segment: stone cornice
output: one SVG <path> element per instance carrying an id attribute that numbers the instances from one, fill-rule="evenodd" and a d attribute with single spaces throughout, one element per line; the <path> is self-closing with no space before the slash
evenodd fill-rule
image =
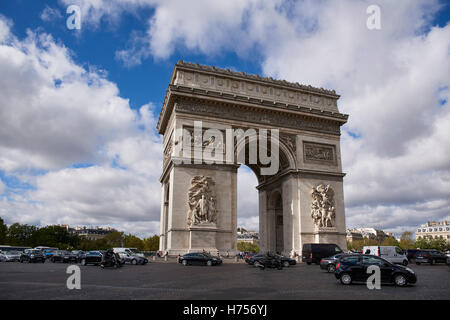
<path id="1" fill-rule="evenodd" d="M 169 85 L 157 126 L 158 132 L 164 134 L 166 125 L 172 111 L 175 102 L 182 98 L 195 98 L 202 103 L 201 99 L 215 102 L 221 102 L 235 105 L 237 104 L 247 106 L 256 107 L 263 111 L 263 109 L 300 115 L 336 122 L 340 125 L 347 123 L 348 115 L 326 110 L 323 110 L 286 103 L 277 102 L 273 100 L 261 99 L 240 95 L 211 90 L 175 85 Z"/>
<path id="2" fill-rule="evenodd" d="M 318 94 L 327 95 L 336 99 L 340 97 L 334 90 L 328 90 L 323 88 L 319 88 L 308 85 L 302 85 L 297 82 L 295 83 L 284 80 L 273 79 L 272 77 L 262 77 L 258 75 L 249 74 L 242 72 L 233 71 L 229 69 L 223 69 L 212 66 L 201 65 L 197 63 L 192 63 L 179 60 L 175 66 L 175 68 L 194 71 L 197 71 L 205 73 L 213 73 L 219 75 L 227 77 L 234 77 L 242 79 L 283 87 L 291 89 L 295 89 Z"/>
<path id="3" fill-rule="evenodd" d="M 258 190 L 266 186 L 271 185 L 278 180 L 282 179 L 290 175 L 294 175 L 303 177 L 308 178 L 312 178 L 321 179 L 325 178 L 329 180 L 334 179 L 341 181 L 346 174 L 341 172 L 322 171 L 318 170 L 293 169 L 288 169 L 269 177 L 269 178 L 256 186 Z"/>

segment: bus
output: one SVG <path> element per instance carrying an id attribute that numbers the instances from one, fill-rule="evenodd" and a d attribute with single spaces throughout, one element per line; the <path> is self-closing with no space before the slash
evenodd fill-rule
<path id="1" fill-rule="evenodd" d="M 26 249 L 30 249 L 30 247 L 19 246 L 1 245 L 0 246 L 0 250 L 1 252 L 16 251 L 22 252 Z"/>

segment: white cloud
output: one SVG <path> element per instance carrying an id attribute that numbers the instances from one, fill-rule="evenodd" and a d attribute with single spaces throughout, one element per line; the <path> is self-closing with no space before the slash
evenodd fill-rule
<path id="1" fill-rule="evenodd" d="M 162 153 L 160 137 L 156 135 L 151 103 L 135 111 L 131 109 L 128 100 L 119 96 L 119 90 L 115 84 L 107 80 L 102 70 L 86 70 L 72 61 L 70 50 L 56 43 L 50 35 L 30 32 L 24 40 L 16 39 L 5 26 L 10 24 L 0 17 L 0 29 L 3 39 L 9 39 L 0 45 L 0 97 L 2 104 L 0 111 L 0 169 L 9 178 L 13 177 L 32 186 L 24 189 L 10 188 L 6 190 L 4 185 L 0 185 L 1 194 L 6 191 L 7 197 L 0 198 L 0 215 L 9 223 L 17 222 L 43 225 L 57 223 L 71 224 L 110 225 L 145 237 L 158 232 L 160 189 L 158 178 L 160 173 Z"/>
<path id="2" fill-rule="evenodd" d="M 241 226 L 249 230 L 258 230 L 259 228 L 258 193 L 256 187 L 258 183 L 256 176 L 247 166 L 242 165 L 238 170 L 237 185 L 237 195 L 238 199 L 237 212 L 238 226 Z"/>
<path id="3" fill-rule="evenodd" d="M 367 9 L 370 1 L 336 1 L 269 2 L 242 1 L 236 6 L 231 2 L 197 3 L 188 8 L 176 1 L 166 1 L 155 6 L 155 14 L 151 17 L 148 32 L 149 52 L 156 58 L 168 58 L 176 48 L 184 48 L 209 55 L 233 51 L 244 57 L 251 52 L 257 52 L 263 60 L 262 65 L 265 74 L 293 81 L 336 89 L 342 96 L 340 103 L 341 112 L 350 113 L 350 119 L 343 132 L 342 143 L 344 169 L 348 174 L 345 180 L 345 195 L 349 214 L 347 221 L 350 226 L 365 221 L 382 221 L 380 226 L 394 230 L 412 227 L 429 219 L 445 219 L 450 209 L 448 202 L 439 210 L 421 209 L 428 202 L 449 199 L 450 151 L 450 120 L 448 100 L 450 84 L 450 26 L 429 28 L 431 20 L 440 7 L 439 1 L 414 1 L 406 3 L 378 2 L 382 9 L 382 29 L 373 31 L 366 29 Z M 356 132 L 361 138 L 353 139 L 346 131 Z M 373 216 L 375 220 L 361 220 L 367 216 Z M 392 218 L 382 220 L 385 215 Z"/>
<path id="4" fill-rule="evenodd" d="M 264 74 L 293 81 L 336 89 L 341 95 L 340 110 L 351 115 L 344 129 L 342 137 L 342 154 L 344 169 L 348 174 L 344 183 L 348 226 L 370 224 L 396 231 L 414 227 L 427 220 L 448 218 L 450 210 L 449 198 L 450 170 L 450 113 L 449 109 L 450 85 L 450 26 L 432 27 L 430 23 L 441 5 L 436 1 L 412 1 L 404 2 L 380 1 L 382 29 L 369 31 L 366 27 L 368 1 L 286 1 L 262 2 L 254 0 L 242 1 L 198 1 L 194 2 L 138 0 L 116 1 L 85 0 L 76 2 L 82 7 L 82 22 L 95 27 L 103 21 L 118 21 L 123 12 L 137 13 L 140 8 L 153 8 L 146 35 L 135 33 L 129 48 L 119 49 L 115 56 L 129 65 L 138 64 L 149 55 L 158 59 L 170 57 L 177 48 L 213 56 L 233 51 L 245 59 L 249 56 L 260 59 Z M 54 101 L 59 102 L 58 90 L 81 92 L 72 104 L 69 98 L 62 110 L 76 119 L 70 128 L 82 135 L 101 137 L 100 141 L 71 140 L 66 131 L 51 127 L 55 134 L 47 138 L 39 121 L 31 124 L 30 131 L 20 132 L 16 129 L 24 126 L 9 118 L 8 131 L 1 130 L 0 168 L 7 171 L 30 167 L 52 169 L 60 172 L 71 162 L 89 161 L 104 164 L 114 158 L 119 166 L 127 166 L 132 173 L 140 176 L 157 169 L 156 161 L 146 162 L 146 158 L 160 152 L 157 138 L 135 130 L 140 116 L 130 111 L 127 101 L 119 97 L 117 87 L 96 72 L 88 72 L 73 63 L 67 50 L 55 44 L 51 38 L 38 38 L 30 36 L 28 40 L 5 48 L 0 55 L 10 66 L 0 66 L 2 73 L 11 75 L 11 93 L 22 76 L 26 80 L 17 87 L 28 94 L 18 100 L 19 119 L 22 105 L 41 106 L 51 114 L 57 110 Z M 239 204 L 242 224 L 252 223 L 252 201 Z M 92 92 L 97 108 L 85 108 L 83 112 L 73 112 L 75 106 L 90 105 L 85 98 Z M 115 120 L 98 127 L 94 125 L 102 115 L 112 113 Z M 0 25 L 0 39 L 6 39 L 10 31 L 4 20 Z M 240 188 L 251 185 L 246 173 L 240 173 Z M 65 77 L 62 88 L 51 88 L 56 77 Z M 50 101 L 35 99 L 41 91 L 54 98 Z M 48 62 L 49 67 L 40 65 L 38 56 Z M 9 131 L 18 132 L 19 137 L 10 136 Z M 64 4 L 77 4 L 67 0 L 60 0 Z M 20 67 L 20 73 L 14 75 L 15 67 Z M 359 135 L 357 139 L 350 136 L 349 132 Z M 68 142 L 74 148 L 64 148 Z M 42 141 L 51 141 L 47 147 Z M 141 115 L 149 108 L 143 107 Z M 52 150 L 56 144 L 62 147 Z"/>
<path id="5" fill-rule="evenodd" d="M 47 22 L 57 20 L 64 18 L 63 17 L 59 9 L 57 8 L 52 8 L 48 6 L 46 6 L 42 12 L 40 17 L 42 20 Z"/>
<path id="6" fill-rule="evenodd" d="M 6 188 L 6 186 L 0 178 L 0 195 L 1 195 L 5 192 Z"/>

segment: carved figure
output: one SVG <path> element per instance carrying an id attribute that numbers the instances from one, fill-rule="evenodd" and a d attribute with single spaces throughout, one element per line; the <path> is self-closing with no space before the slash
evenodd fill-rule
<path id="1" fill-rule="evenodd" d="M 189 208 L 188 217 L 188 226 L 203 224 L 216 224 L 216 199 L 214 191 L 214 182 L 211 177 L 199 176 L 195 176 L 191 182 L 191 186 L 188 193 L 188 204 Z"/>
<path id="2" fill-rule="evenodd" d="M 311 196 L 312 200 L 311 205 L 311 216 L 316 226 L 321 227 L 332 227 L 334 223 L 335 215 L 335 210 L 333 196 L 334 198 L 334 192 L 329 185 L 321 184 L 317 186 L 312 188 Z"/>

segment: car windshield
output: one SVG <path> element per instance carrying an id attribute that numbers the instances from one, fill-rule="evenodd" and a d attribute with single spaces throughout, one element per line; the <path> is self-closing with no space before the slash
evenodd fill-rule
<path id="1" fill-rule="evenodd" d="M 16 255 L 21 254 L 17 251 L 9 251 L 11 252 L 7 252 L 6 254 L 11 255 Z"/>

